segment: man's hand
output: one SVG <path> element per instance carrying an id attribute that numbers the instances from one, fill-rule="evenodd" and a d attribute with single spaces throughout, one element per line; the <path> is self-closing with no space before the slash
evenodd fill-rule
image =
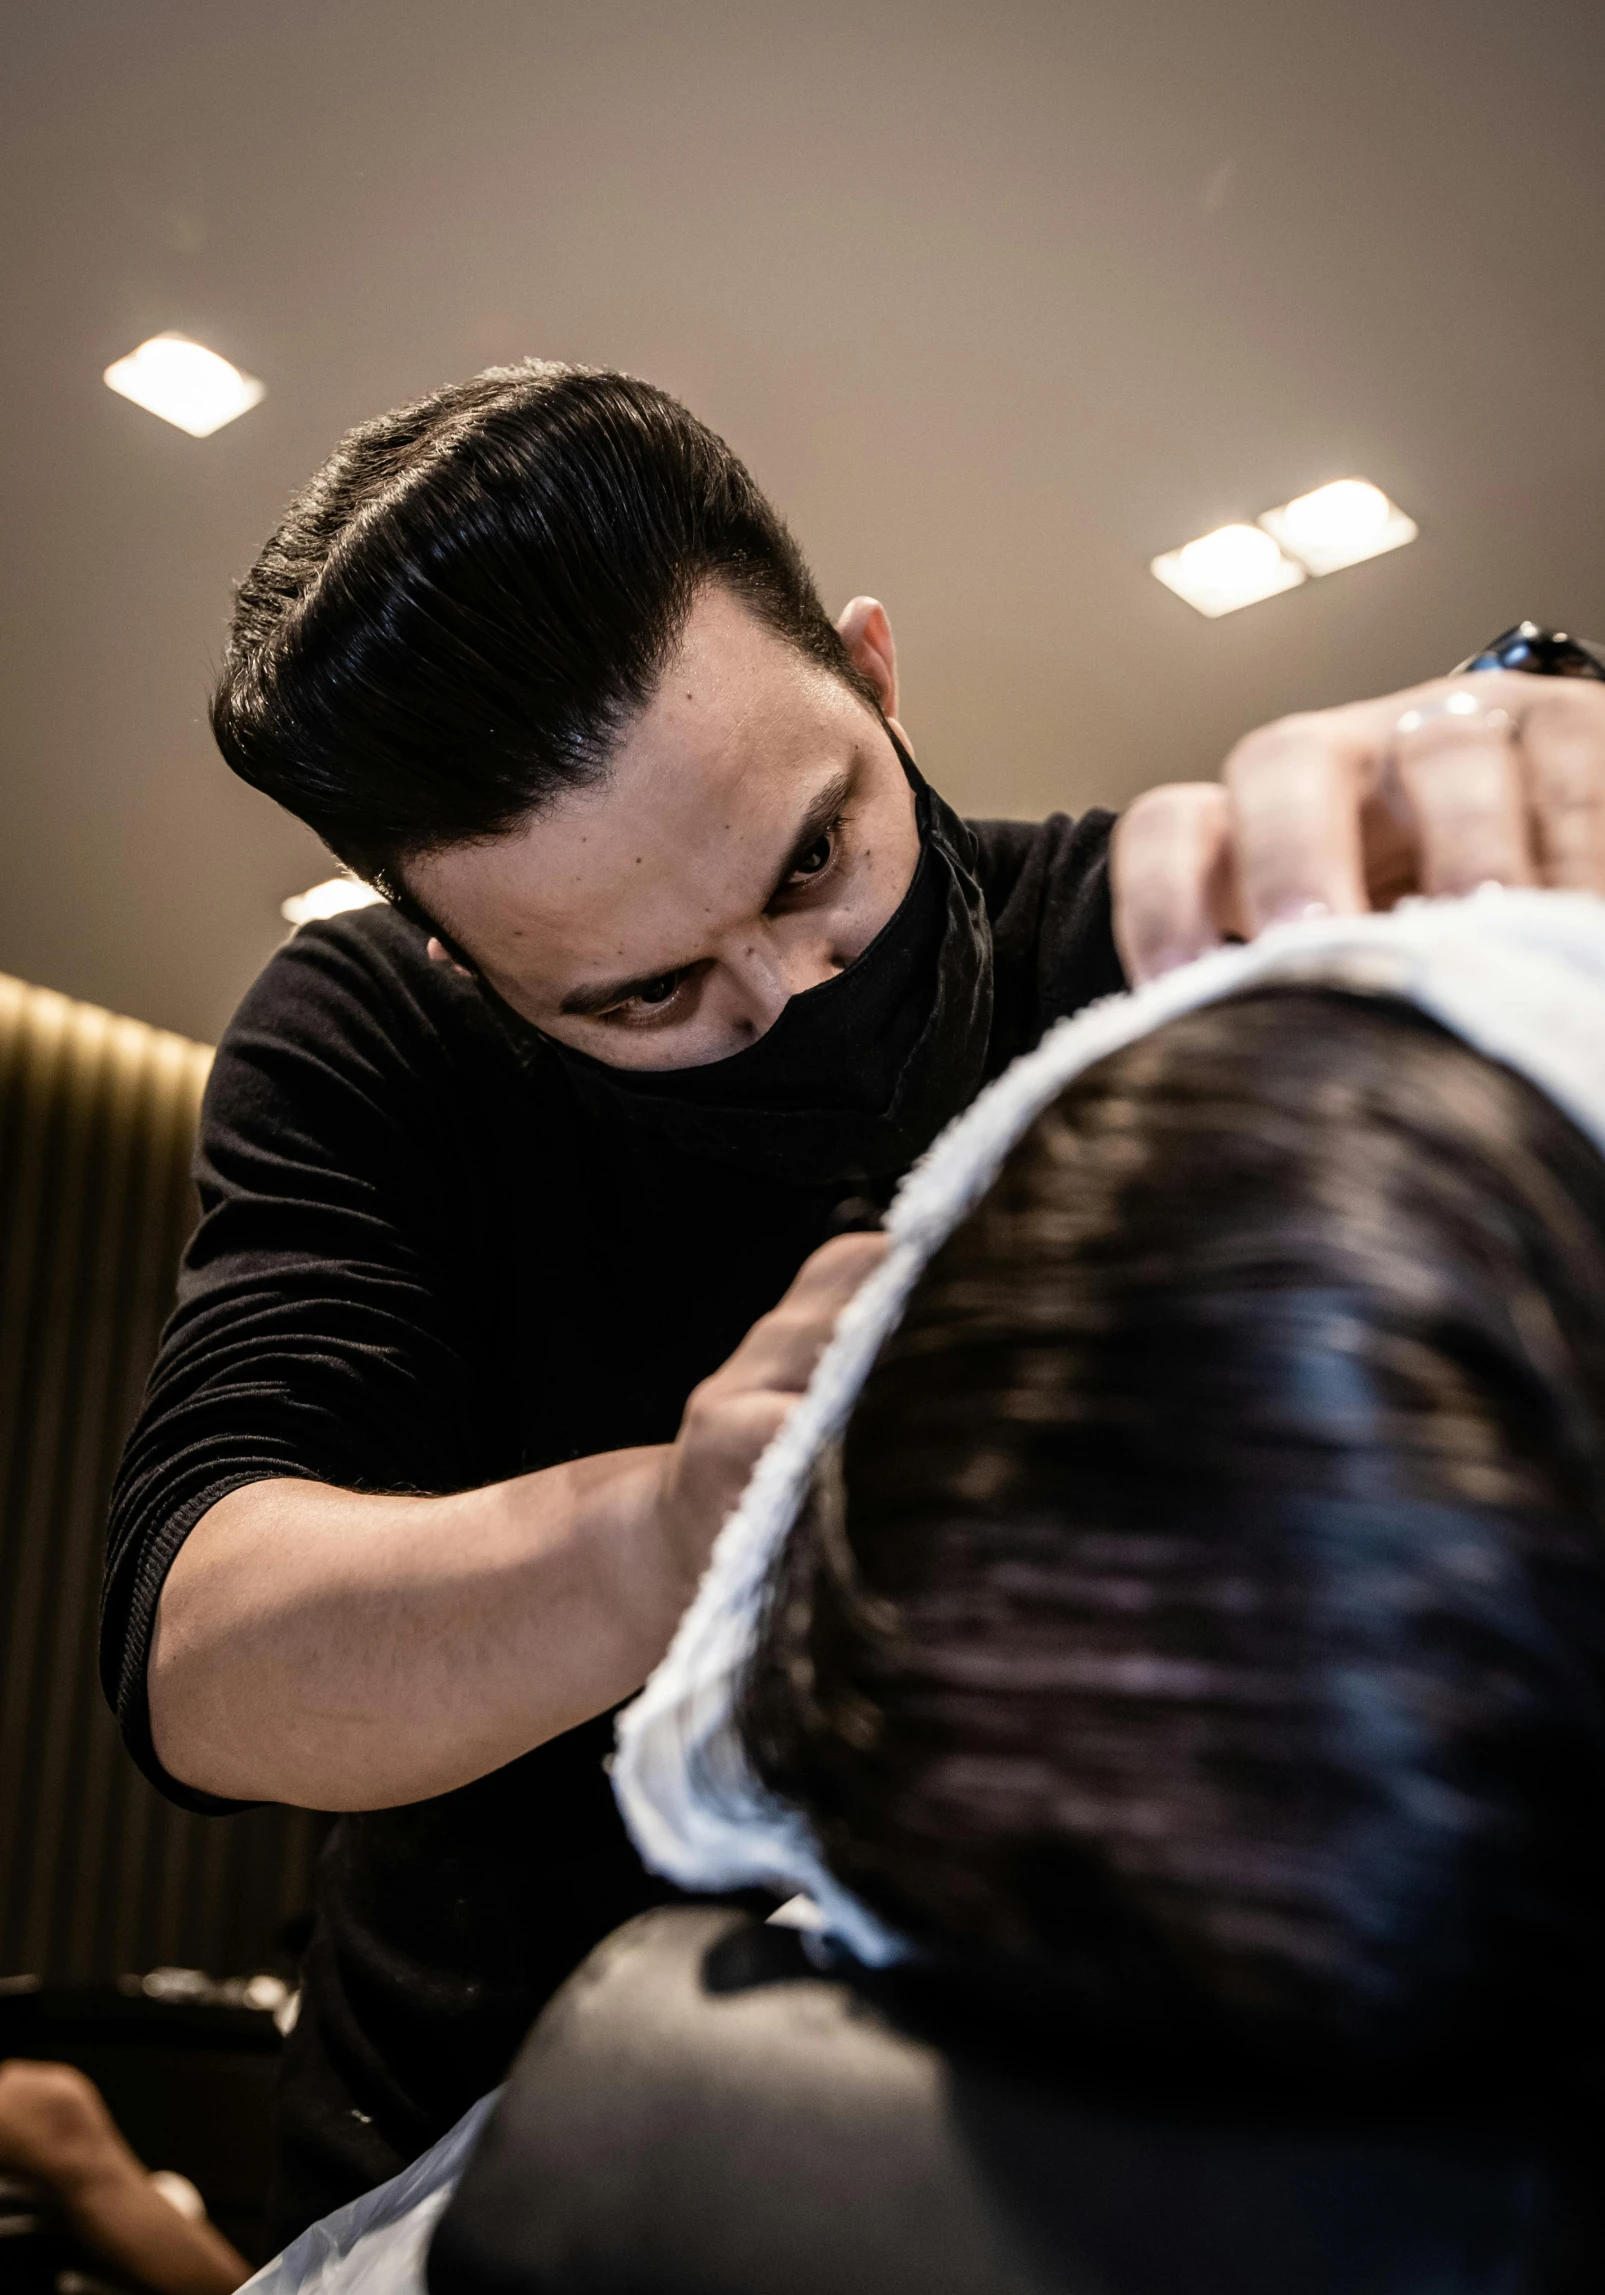
<path id="1" fill-rule="evenodd" d="M 755 1463 L 803 1390 L 845 1304 L 886 1251 L 886 1237 L 871 1232 L 838 1236 L 811 1255 L 778 1305 L 753 1327 L 733 1355 L 690 1394 L 676 1441 L 666 1453 L 659 1518 L 664 1538 L 680 1569 L 687 1599 L 697 1583 L 719 1529 L 740 1498 Z"/>
<path id="2" fill-rule="evenodd" d="M 1129 980 L 1148 980 L 1233 936 L 1250 938 L 1272 922 L 1307 915 L 1384 909 L 1406 893 L 1458 894 L 1487 882 L 1605 891 L 1605 685 L 1588 680 L 1487 672 L 1440 680 L 1381 699 L 1281 720 L 1247 736 L 1226 760 L 1221 783 L 1162 786 L 1137 799 L 1117 824 L 1111 855 L 1116 940 Z M 1442 706 L 1461 694 L 1471 699 L 1463 714 Z M 1406 713 L 1419 713 L 1420 723 L 1400 730 Z"/>

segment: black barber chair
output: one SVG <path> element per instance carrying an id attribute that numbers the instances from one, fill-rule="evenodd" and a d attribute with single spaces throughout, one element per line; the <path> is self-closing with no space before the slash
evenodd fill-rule
<path id="1" fill-rule="evenodd" d="M 429 2259 L 430 2295 L 1041 2295 L 1508 2295 L 1605 2285 L 1577 2252 L 1554 2171 L 1497 2143 L 1163 2117 L 1043 2079 L 971 2026 L 968 2041 L 935 2038 L 927 2017 L 903 2018 L 881 1985 L 868 1991 L 812 1965 L 802 1938 L 726 1909 L 676 1907 L 644 1915 L 605 1942 L 558 1995 L 533 2031 L 438 2232 Z"/>

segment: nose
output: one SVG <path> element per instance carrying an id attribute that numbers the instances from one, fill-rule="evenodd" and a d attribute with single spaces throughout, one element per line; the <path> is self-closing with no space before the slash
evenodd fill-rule
<path id="1" fill-rule="evenodd" d="M 801 933 L 795 928 L 805 920 L 793 919 L 777 923 L 766 920 L 735 937 L 722 956 L 736 990 L 735 1013 L 756 1038 L 771 1028 L 790 999 L 838 975 L 846 961 L 835 949 L 831 935 L 815 926 Z"/>

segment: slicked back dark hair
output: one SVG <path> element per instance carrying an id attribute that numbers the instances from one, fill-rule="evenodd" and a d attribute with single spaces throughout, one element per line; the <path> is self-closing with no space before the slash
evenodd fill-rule
<path id="1" fill-rule="evenodd" d="M 1513 2062 L 1605 2064 L 1605 1164 L 1546 1098 L 1403 1007 L 1330 993 L 1265 992 L 1180 1019 L 1079 1077 L 1017 1148 L 991 1194 L 934 1260 L 866 1386 L 845 1441 L 839 1504 L 823 1488 L 789 1542 L 745 1696 L 746 1740 L 772 1790 L 808 1811 L 833 1870 L 886 1917 L 933 1949 L 1031 1970 L 1124 2043 L 1179 2044 L 1218 2066 L 1238 2047 L 1308 2068 L 1472 2065 L 1497 2084 Z"/>
<path id="2" fill-rule="evenodd" d="M 766 624 L 874 703 L 824 611 L 795 540 L 730 448 L 664 391 L 621 374 L 533 361 L 484 373 L 355 429 L 295 502 L 240 587 L 211 723 L 229 766 L 302 819 L 357 873 L 395 892 L 408 858 L 508 831 L 564 789 L 600 779 L 616 741 L 651 697 L 701 585 L 723 582 Z"/>

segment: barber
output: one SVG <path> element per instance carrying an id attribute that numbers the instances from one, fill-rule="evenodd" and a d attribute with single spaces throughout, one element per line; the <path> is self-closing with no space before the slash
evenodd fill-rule
<path id="1" fill-rule="evenodd" d="M 252 988 L 217 1052 L 198 1148 L 203 1215 L 113 1505 L 104 1671 L 133 1753 L 165 1792 L 196 1809 L 272 1800 L 347 1813 L 331 1837 L 283 2091 L 279 2237 L 399 2167 L 499 2078 L 540 2002 L 604 1932 L 663 1894 L 629 1850 L 602 1774 L 612 1711 L 661 1655 L 726 1512 L 880 1243 L 834 1230 L 877 1201 L 984 1080 L 1085 1001 L 1280 917 L 1495 881 L 1604 884 L 1605 719 L 1593 690 L 1535 687 L 1518 747 L 1487 710 L 1396 729 L 1409 696 L 1281 724 L 1243 743 L 1220 784 L 1152 791 L 1123 818 L 965 824 L 921 781 L 899 716 L 894 648 L 883 608 L 859 598 L 832 627 L 791 538 L 730 451 L 665 395 L 619 376 L 535 366 L 486 375 L 354 432 L 291 510 L 242 587 L 212 721 L 227 762 L 309 824 L 388 904 L 300 931 Z"/>

